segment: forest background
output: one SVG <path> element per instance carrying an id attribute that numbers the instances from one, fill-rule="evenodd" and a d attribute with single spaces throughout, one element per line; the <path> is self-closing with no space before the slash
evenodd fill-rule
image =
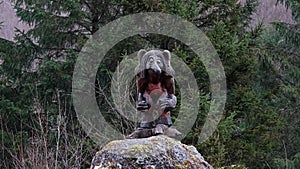
<path id="1" fill-rule="evenodd" d="M 135 13 L 155 11 L 176 15 L 193 23 L 207 35 L 217 51 L 225 69 L 227 85 L 227 101 L 223 117 L 213 135 L 204 143 L 198 144 L 198 137 L 209 109 L 210 101 L 209 79 L 204 66 L 196 55 L 175 39 L 151 34 L 144 36 L 136 35 L 118 43 L 105 57 L 98 70 L 95 84 L 98 103 L 107 121 L 125 135 L 134 129 L 137 124 L 126 120 L 112 108 L 110 90 L 111 76 L 123 57 L 142 48 L 151 48 L 168 49 L 184 60 L 194 73 L 198 84 L 201 103 L 197 120 L 189 134 L 181 141 L 186 144 L 194 145 L 210 164 L 217 168 L 228 166 L 235 166 L 251 168 L 280 168 L 293 169 L 300 168 L 300 48 L 300 0 L 279 1 L 269 7 L 275 9 L 275 5 L 283 5 L 278 12 L 257 15 L 256 12 L 273 11 L 268 8 L 257 8 L 259 2 L 255 0 L 240 1 L 232 0 L 112 0 L 12 0 L 11 2 L 19 19 L 23 26 L 12 30 L 13 34 L 0 38 L 0 161 L 0 168 L 88 168 L 93 156 L 101 147 L 86 135 L 78 121 L 71 98 L 73 69 L 79 52 L 89 37 L 107 23 L 123 16 Z M 1 9 L 0 30 L 5 28 L 5 16 Z M 174 121 L 179 110 L 175 110 L 173 117 Z M 278 16 L 280 20 L 273 20 L 271 16 Z M 272 1 L 260 1 L 265 5 Z"/>

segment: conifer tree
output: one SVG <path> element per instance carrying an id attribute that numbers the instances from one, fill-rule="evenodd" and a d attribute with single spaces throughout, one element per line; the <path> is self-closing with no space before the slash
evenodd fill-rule
<path id="1" fill-rule="evenodd" d="M 203 99 L 197 121 L 193 129 L 182 142 L 189 144 L 194 144 L 211 164 L 217 167 L 240 164 L 250 168 L 266 168 L 277 152 L 276 148 L 282 145 L 280 141 L 282 132 L 276 133 L 282 127 L 282 120 L 277 118 L 277 110 L 271 105 L 272 99 L 266 99 L 277 87 L 270 89 L 261 87 L 257 82 L 257 68 L 261 65 L 257 62 L 256 53 L 258 32 L 250 31 L 248 27 L 251 13 L 255 10 L 257 0 L 250 0 L 243 6 L 237 4 L 235 0 L 201 0 L 149 0 L 145 1 L 135 0 L 32 0 L 14 0 L 15 8 L 21 21 L 31 25 L 29 32 L 24 32 L 17 30 L 16 43 L 1 41 L 0 52 L 4 62 L 1 66 L 1 96 L 1 124 L 3 144 L 6 148 L 0 155 L 1 161 L 5 162 L 4 166 L 11 168 L 17 167 L 44 168 L 51 166 L 58 168 L 88 168 L 92 153 L 97 150 L 93 141 L 86 136 L 77 121 L 71 98 L 71 83 L 74 66 L 78 54 L 88 38 L 92 35 L 102 26 L 111 21 L 125 15 L 142 12 L 163 12 L 176 15 L 193 23 L 205 32 L 217 50 L 225 69 L 228 87 L 228 100 L 223 119 L 214 135 L 202 145 L 197 145 L 197 139 L 209 108 L 210 96 L 208 76 L 200 59 L 183 44 L 173 39 L 159 35 L 135 36 L 119 43 L 108 54 L 99 68 L 96 81 L 104 90 L 107 99 L 98 95 L 97 100 L 103 109 L 107 110 L 107 120 L 117 128 L 123 131 L 130 131 L 130 125 L 123 125 L 122 119 L 109 107 L 110 95 L 110 76 L 123 56 L 145 47 L 167 49 L 175 53 L 187 63 L 195 74 L 200 85 L 201 95 Z M 32 163 L 30 151 L 36 142 L 44 144 L 40 147 L 39 163 Z M 15 163 L 10 161 L 21 158 L 31 161 L 27 163 L 20 160 Z M 174 50 L 175 44 L 180 44 L 180 48 Z M 274 100 L 273 105 L 279 103 L 280 99 Z M 290 80 L 294 75 L 285 76 Z M 267 52 L 272 51 L 268 45 Z M 294 45 L 293 52 L 298 49 Z M 297 86 L 291 86 L 295 91 Z"/>
<path id="2" fill-rule="evenodd" d="M 299 148 L 299 141 L 300 137 L 299 132 L 299 110 L 300 104 L 299 99 L 300 95 L 299 84 L 300 71 L 299 67 L 300 63 L 300 55 L 299 44 L 300 40 L 299 27 L 299 1 L 293 0 L 281 1 L 277 1 L 281 3 L 285 2 L 286 6 L 292 10 L 293 17 L 295 22 L 294 23 L 274 22 L 271 24 L 274 25 L 263 32 L 262 38 L 259 42 L 260 45 L 258 55 L 259 63 L 258 82 L 261 93 L 265 93 L 265 102 L 275 111 L 279 113 L 277 119 L 282 119 L 282 127 L 277 131 L 282 133 L 282 137 L 277 142 L 281 142 L 281 145 L 277 151 L 278 153 L 274 155 L 274 159 L 268 162 L 272 167 L 279 168 L 299 168 Z"/>

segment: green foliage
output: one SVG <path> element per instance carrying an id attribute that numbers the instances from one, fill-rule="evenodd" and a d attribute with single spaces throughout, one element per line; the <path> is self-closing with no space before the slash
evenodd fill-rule
<path id="1" fill-rule="evenodd" d="M 71 97 L 71 84 L 74 67 L 78 54 L 88 38 L 102 26 L 115 19 L 128 14 L 152 11 L 170 13 L 181 17 L 193 23 L 207 34 L 217 51 L 225 69 L 227 85 L 227 101 L 224 115 L 215 132 L 205 143 L 198 145 L 197 141 L 210 107 L 211 100 L 208 75 L 204 66 L 199 58 L 184 44 L 174 39 L 160 35 L 149 34 L 144 36 L 137 35 L 121 41 L 108 52 L 98 70 L 95 84 L 97 101 L 107 121 L 124 134 L 128 133 L 137 125 L 118 114 L 111 104 L 111 97 L 110 88 L 112 75 L 120 61 L 126 56 L 143 48 L 151 49 L 157 48 L 170 50 L 184 61 L 194 73 L 199 87 L 199 96 L 201 100 L 199 107 L 199 113 L 193 128 L 182 142 L 195 145 L 204 156 L 214 167 L 230 166 L 234 165 L 240 168 L 299 168 L 300 130 L 299 114 L 300 78 L 299 24 L 292 25 L 281 23 L 274 23 L 275 28 L 262 31 L 261 26 L 251 32 L 248 27 L 250 16 L 255 9 L 257 0 L 250 0 L 243 6 L 237 4 L 235 0 L 206 0 L 202 1 L 192 0 L 144 0 L 140 1 L 116 0 L 111 1 L 77 0 L 54 1 L 38 0 L 15 0 L 15 9 L 20 20 L 31 25 L 31 29 L 26 33 L 18 30 L 14 43 L 0 39 L 0 59 L 4 61 L 0 66 L 0 109 L 1 139 L 0 168 L 46 168 L 50 166 L 61 168 L 89 168 L 89 162 L 96 149 L 96 145 L 82 130 L 77 120 Z M 299 21 L 299 2 L 295 0 L 288 0 L 286 4 L 290 6 L 296 21 Z M 178 105 L 177 109 L 172 113 L 173 120 L 178 114 L 179 108 L 187 111 L 192 109 L 195 105 Z M 180 91 L 176 90 L 179 101 L 181 97 Z M 25 163 L 13 159 L 25 159 Z M 187 80 L 189 77 L 179 77 Z M 190 120 L 187 115 L 185 120 Z"/>
<path id="2" fill-rule="evenodd" d="M 275 158 L 273 161 L 273 166 L 278 168 L 282 168 L 295 169 L 300 167 L 300 153 L 298 153 L 292 157 L 291 160 L 287 159 L 279 158 Z"/>

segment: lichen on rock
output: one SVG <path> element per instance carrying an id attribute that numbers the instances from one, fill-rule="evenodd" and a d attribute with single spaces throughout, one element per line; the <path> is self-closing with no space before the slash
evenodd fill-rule
<path id="1" fill-rule="evenodd" d="M 91 169 L 107 168 L 112 169 L 155 169 L 213 169 L 213 167 L 207 163 L 201 155 L 194 146 L 188 146 L 175 139 L 162 135 L 157 136 L 153 136 L 148 138 L 136 139 L 129 139 L 112 141 L 105 146 L 99 151 L 97 152 L 92 161 Z"/>

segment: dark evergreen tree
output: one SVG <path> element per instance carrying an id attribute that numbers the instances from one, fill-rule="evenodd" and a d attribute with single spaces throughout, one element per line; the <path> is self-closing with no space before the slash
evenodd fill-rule
<path id="1" fill-rule="evenodd" d="M 92 140 L 88 138 L 81 128 L 77 120 L 71 97 L 71 83 L 74 66 L 78 54 L 88 38 L 92 35 L 102 26 L 124 15 L 149 11 L 163 12 L 177 15 L 193 23 L 205 32 L 215 47 L 224 65 L 228 87 L 228 98 L 224 116 L 213 136 L 202 145 L 197 145 L 197 140 L 209 108 L 210 96 L 208 75 L 201 61 L 187 46 L 176 40 L 165 36 L 149 34 L 145 36 L 136 35 L 118 43 L 105 57 L 98 70 L 96 82 L 98 103 L 105 112 L 106 119 L 114 126 L 125 134 L 134 128 L 133 124 L 120 116 L 115 110 L 110 107 L 111 97 L 110 90 L 111 76 L 122 57 L 145 47 L 167 49 L 173 52 L 187 63 L 194 73 L 199 85 L 200 95 L 202 101 L 197 121 L 193 129 L 183 141 L 188 144 L 194 144 L 209 162 L 216 167 L 227 166 L 238 164 L 251 168 L 266 168 L 270 165 L 279 163 L 284 155 L 283 144 L 287 151 L 288 157 L 296 165 L 298 158 L 297 152 L 299 136 L 295 140 L 283 139 L 282 135 L 294 137 L 300 123 L 296 119 L 299 106 L 299 56 L 299 40 L 290 37 L 296 37 L 285 30 L 292 29 L 294 34 L 299 33 L 297 27 L 280 23 L 274 37 L 268 32 L 259 39 L 261 27 L 250 32 L 248 25 L 251 13 L 255 10 L 256 0 L 250 0 L 243 6 L 237 4 L 235 0 L 203 0 L 149 0 L 145 1 L 109 0 L 66 0 L 62 1 L 46 0 L 14 0 L 15 8 L 21 21 L 31 25 L 29 32 L 16 31 L 15 43 L 0 40 L 0 52 L 3 63 L 0 68 L 1 74 L 1 103 L 0 112 L 2 152 L 0 156 L 2 162 L 0 168 L 50 168 L 87 168 L 96 148 Z M 271 66 L 279 60 L 283 66 L 278 69 Z M 277 43 L 276 38 L 283 38 L 289 43 Z M 285 120 L 293 126 L 283 128 Z M 281 106 L 286 106 L 283 112 Z M 38 155 L 33 160 L 32 155 Z M 12 159 L 25 159 L 18 161 Z"/>
<path id="2" fill-rule="evenodd" d="M 272 167 L 279 168 L 299 168 L 299 149 L 300 137 L 299 128 L 300 124 L 299 115 L 300 101 L 299 103 L 300 91 L 299 81 L 300 73 L 300 52 L 299 47 L 300 43 L 299 24 L 300 14 L 299 16 L 300 6 L 300 2 L 296 0 L 291 0 L 283 1 L 277 1 L 281 3 L 285 2 L 287 8 L 291 8 L 295 23 L 274 22 L 272 27 L 265 31 L 262 37 L 259 54 L 260 70 L 259 75 L 261 91 L 265 91 L 265 102 L 273 108 L 284 121 L 282 128 L 277 132 L 282 132 L 282 138 L 280 139 L 281 147 L 278 153 L 273 160 Z"/>

